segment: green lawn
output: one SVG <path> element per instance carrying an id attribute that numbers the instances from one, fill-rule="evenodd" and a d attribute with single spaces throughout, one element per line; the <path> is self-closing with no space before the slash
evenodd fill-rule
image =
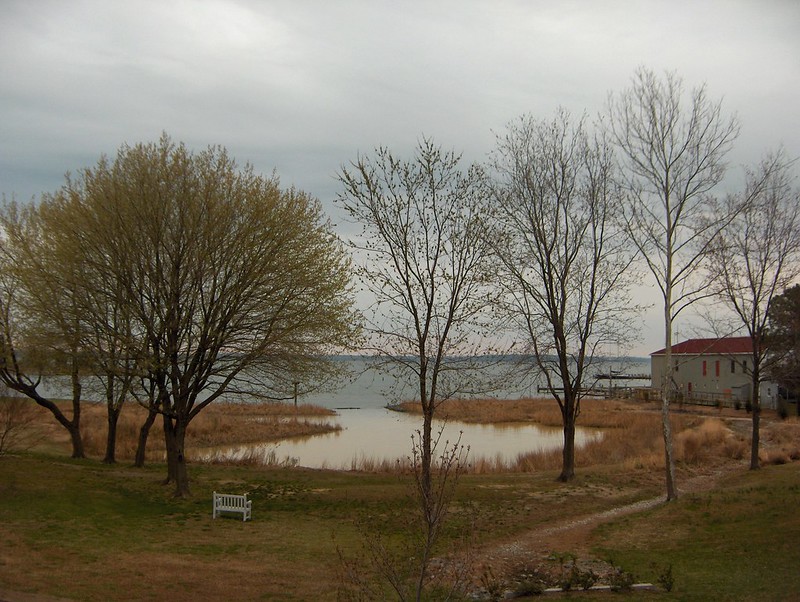
<path id="1" fill-rule="evenodd" d="M 412 506 L 407 481 L 396 476 L 307 470 L 191 465 L 192 497 L 174 500 L 171 486 L 162 486 L 163 465 L 139 469 L 43 455 L 26 454 L 0 458 L 0 589 L 86 600 L 328 600 L 336 600 L 340 569 L 337 548 L 354 558 L 362 547 L 357 527 L 387 534 L 387 542 L 402 538 Z M 653 581 L 671 564 L 676 585 L 672 594 L 658 594 L 660 599 L 771 600 L 800 599 L 800 579 L 795 568 L 800 560 L 800 520 L 795 507 L 800 499 L 800 463 L 749 472 L 742 470 L 708 493 L 692 495 L 640 515 L 624 517 L 596 531 L 591 542 L 596 552 L 646 581 Z M 608 469 L 586 471 L 569 485 L 555 483 L 555 473 L 465 476 L 461 482 L 440 551 L 462 545 L 466 535 L 477 546 L 573 517 L 658 495 L 657 480 L 641 473 L 617 473 Z M 245 524 L 234 518 L 211 520 L 211 491 L 248 492 L 253 500 L 253 521 Z"/>
<path id="2" fill-rule="evenodd" d="M 694 600 L 800 600 L 800 465 L 794 464 L 765 467 L 758 471 L 741 471 L 725 479 L 715 490 L 700 494 L 688 494 L 671 503 L 642 514 L 627 517 L 597 529 L 593 539 L 594 549 L 600 555 L 613 560 L 642 579 L 655 582 L 671 564 L 674 587 L 669 599 Z"/>

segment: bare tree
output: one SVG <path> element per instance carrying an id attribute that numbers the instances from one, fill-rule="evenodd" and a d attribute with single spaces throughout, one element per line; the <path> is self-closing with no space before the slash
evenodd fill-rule
<path id="1" fill-rule="evenodd" d="M 432 459 L 435 453 L 432 426 L 436 408 L 446 399 L 463 391 L 468 379 L 463 375 L 475 369 L 478 361 L 475 356 L 480 350 L 492 298 L 488 287 L 487 262 L 490 252 L 485 211 L 488 190 L 483 170 L 474 164 L 462 172 L 459 156 L 436 146 L 428 139 L 421 141 L 412 160 L 403 161 L 384 148 L 378 149 L 373 158 L 361 157 L 348 168 L 342 168 L 339 178 L 344 188 L 337 201 L 363 229 L 352 245 L 366 260 L 358 269 L 362 282 L 376 300 L 367 327 L 369 336 L 368 347 L 380 354 L 405 376 L 415 382 L 423 417 L 419 460 L 420 480 L 419 490 L 423 505 L 434 515 L 435 502 L 431 474 Z M 427 566 L 426 559 L 420 566 L 420 583 L 424 582 Z"/>
<path id="2" fill-rule="evenodd" d="M 661 384 L 663 437 L 665 445 L 666 487 L 668 500 L 677 499 L 671 425 L 669 412 L 673 386 L 670 376 L 672 361 L 672 325 L 678 314 L 688 306 L 709 293 L 696 277 L 709 250 L 708 243 L 730 221 L 731 215 L 710 195 L 725 173 L 725 157 L 738 134 L 737 120 L 723 116 L 721 103 L 709 99 L 705 86 L 695 88 L 686 99 L 681 78 L 670 71 L 660 78 L 651 70 L 641 68 L 636 71 L 630 88 L 609 98 L 610 129 L 621 156 L 631 201 L 623 213 L 632 239 L 638 248 L 662 295 L 665 335 L 665 376 Z"/>
<path id="3" fill-rule="evenodd" d="M 523 332 L 532 356 L 562 414 L 564 440 L 561 482 L 574 478 L 576 422 L 591 373 L 587 373 L 605 344 L 623 341 L 634 308 L 629 295 L 631 276 L 629 270 L 635 254 L 623 230 L 614 222 L 622 207 L 621 189 L 615 180 L 613 156 L 603 138 L 591 138 L 583 119 L 574 123 L 566 110 L 559 110 L 553 119 L 539 121 L 527 115 L 509 125 L 506 135 L 499 139 L 494 163 L 500 179 L 496 197 L 500 208 L 495 238 L 500 267 L 495 275 L 506 294 L 506 314 L 518 331 Z"/>
<path id="4" fill-rule="evenodd" d="M 280 189 L 276 180 L 259 177 L 249 167 L 241 168 L 218 146 L 196 154 L 163 136 L 158 143 L 121 147 L 113 163 L 102 158 L 94 168 L 84 170 L 48 200 L 47 209 L 52 212 L 54 233 L 79 252 L 85 288 L 95 301 L 85 304 L 87 329 L 100 349 L 119 348 L 117 366 L 133 362 L 144 391 L 151 391 L 154 402 L 148 406 L 162 415 L 168 463 L 168 481 L 175 483 L 177 496 L 189 493 L 184 440 L 189 423 L 207 406 L 225 394 L 252 392 L 258 386 L 276 386 L 299 374 L 313 375 L 323 356 L 337 346 L 346 346 L 355 330 L 349 295 L 349 261 L 322 214 L 320 203 L 300 191 Z M 118 312 L 120 319 L 109 319 L 108 311 Z"/>
<path id="5" fill-rule="evenodd" d="M 460 444 L 460 437 L 454 442 L 445 441 L 442 445 L 443 450 L 434 460 L 433 481 L 431 485 L 432 503 L 424 503 L 428 498 L 421 493 L 424 486 L 420 464 L 423 454 L 421 437 L 413 436 L 412 453 L 409 459 L 414 479 L 410 496 L 416 511 L 403 516 L 402 541 L 392 541 L 392 546 L 387 546 L 382 533 L 375 526 L 374 517 L 367 516 L 357 523 L 365 553 L 355 558 L 346 556 L 342 549 L 337 549 L 341 570 L 341 586 L 338 595 L 339 599 L 368 600 L 387 599 L 389 590 L 381 583 L 381 578 L 398 600 L 440 599 L 444 600 L 461 599 L 467 589 L 472 561 L 469 552 L 471 542 L 469 536 L 465 536 L 456 561 L 442 558 L 436 570 L 428 572 L 419 570 L 419 566 L 429 566 L 440 531 L 444 524 L 454 494 L 464 469 L 469 449 Z M 440 429 L 435 438 L 440 439 L 444 429 Z"/>
<path id="6" fill-rule="evenodd" d="M 800 273 L 800 192 L 793 190 L 789 171 L 790 165 L 780 150 L 766 157 L 756 170 L 747 171 L 745 188 L 742 193 L 728 197 L 725 212 L 736 216 L 723 233 L 710 243 L 710 260 L 706 266 L 716 295 L 734 313 L 738 328 L 743 329 L 752 340 L 752 356 L 747 369 L 751 378 L 752 426 L 750 469 L 759 469 L 760 384 L 779 355 L 770 353 L 767 337 L 772 301 L 794 282 Z"/>

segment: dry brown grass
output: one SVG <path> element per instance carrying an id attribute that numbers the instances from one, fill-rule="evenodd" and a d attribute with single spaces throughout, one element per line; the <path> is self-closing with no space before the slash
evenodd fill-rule
<path id="1" fill-rule="evenodd" d="M 713 458 L 720 457 L 741 460 L 747 448 L 747 442 L 740 436 L 735 435 L 731 428 L 719 418 L 711 417 L 704 419 L 701 423 L 680 432 L 675 436 L 675 451 L 676 459 L 690 465 L 710 462 Z"/>
<path id="2" fill-rule="evenodd" d="M 592 420 L 588 420 L 594 428 L 603 428 L 602 436 L 589 441 L 576 452 L 576 468 L 598 465 L 619 464 L 633 468 L 653 468 L 663 463 L 663 440 L 661 434 L 660 416 L 654 412 L 628 412 L 594 416 Z M 545 452 L 522 454 L 518 457 L 514 470 L 525 472 L 537 470 L 556 470 L 561 467 L 562 453 L 560 449 Z M 578 424 L 585 427 L 583 420 L 579 419 Z"/>
<path id="3" fill-rule="evenodd" d="M 436 408 L 436 418 L 447 420 L 457 420 L 467 423 L 491 424 L 525 422 L 533 422 L 546 426 L 561 426 L 561 415 L 554 400 L 535 398 L 525 398 L 513 400 L 483 399 L 448 399 Z M 407 401 L 398 405 L 397 410 L 417 414 L 421 413 L 419 402 Z"/>
<path id="4" fill-rule="evenodd" d="M 579 427 L 603 429 L 603 436 L 588 442 L 576 452 L 576 468 L 603 465 L 619 465 L 631 469 L 661 469 L 664 456 L 660 409 L 657 404 L 620 400 L 584 399 L 578 423 Z M 671 417 L 676 461 L 687 467 L 706 465 L 717 461 L 742 460 L 748 456 L 750 442 L 747 415 L 740 412 L 699 407 L 688 407 L 673 412 Z M 555 401 L 544 399 L 486 400 L 447 400 L 437 410 L 437 417 L 479 423 L 533 422 L 548 426 L 561 427 L 561 414 Z M 770 418 L 762 421 L 762 445 L 761 458 L 764 463 L 783 463 L 800 458 L 800 421 L 793 419 L 782 421 Z M 562 451 L 556 450 L 520 454 L 515 461 L 505 462 L 499 458 L 473 458 L 469 470 L 480 474 L 500 471 L 525 472 L 561 469 Z M 419 404 L 407 401 L 400 406 L 403 411 L 419 413 Z"/>
<path id="5" fill-rule="evenodd" d="M 274 441 L 295 437 L 326 433 L 340 429 L 338 425 L 328 422 L 325 418 L 334 415 L 333 411 L 313 405 L 297 405 L 271 403 L 255 404 L 242 404 L 218 402 L 210 405 L 192 421 L 187 432 L 187 447 L 196 448 Z M 118 423 L 116 457 L 121 460 L 133 459 L 138 441 L 139 431 L 147 415 L 146 410 L 137 404 L 130 404 L 123 409 Z M 105 407 L 97 404 L 88 404 L 82 415 L 82 433 L 86 453 L 91 456 L 102 456 L 105 451 L 107 427 Z M 147 450 L 149 457 L 160 457 L 164 452 L 164 443 L 161 419 L 157 417 L 148 437 Z"/>
<path id="6" fill-rule="evenodd" d="M 800 419 L 793 417 L 786 420 L 767 423 L 761 431 L 761 448 L 759 457 L 763 464 L 783 464 L 800 459 Z"/>
<path id="7" fill-rule="evenodd" d="M 587 442 L 576 452 L 576 469 L 602 465 L 616 465 L 628 469 L 662 469 L 664 457 L 660 410 L 657 404 L 622 400 L 585 399 L 577 426 L 602 430 L 602 436 Z M 315 406 L 298 406 L 297 411 L 292 404 L 243 404 L 217 403 L 211 405 L 191 423 L 187 436 L 187 445 L 192 449 L 273 441 L 328 432 L 340 428 L 324 419 L 336 412 Z M 749 415 L 739 411 L 687 406 L 673 411 L 672 418 L 676 461 L 689 468 L 721 461 L 741 461 L 749 457 L 750 439 Z M 497 400 L 477 399 L 473 400 L 447 400 L 436 410 L 438 418 L 474 423 L 497 424 L 523 422 L 555 427 L 561 427 L 561 415 L 554 400 L 540 399 Z M 766 412 L 762 415 L 761 460 L 763 464 L 780 464 L 800 459 L 800 420 L 793 418 L 782 421 Z M 505 472 L 525 472 L 560 469 L 562 460 L 561 449 L 523 453 L 511 461 L 496 457 L 470 457 L 467 472 L 478 474 Z M 117 459 L 133 460 L 140 427 L 145 417 L 145 409 L 132 404 L 123 410 L 118 429 Z M 104 455 L 106 430 L 105 407 L 89 403 L 84 409 L 82 430 L 87 454 L 96 457 Z M 204 460 L 247 465 L 286 465 L 289 459 L 254 451 L 235 458 L 210 456 Z M 403 462 L 379 460 L 363 456 L 352 461 L 350 470 L 374 473 L 401 472 L 408 469 Z M 163 458 L 163 435 L 159 418 L 154 425 L 148 440 L 148 459 Z M 419 403 L 405 402 L 400 409 L 413 413 L 419 413 Z M 48 415 L 42 418 L 57 437 L 64 437 Z"/>
<path id="8" fill-rule="evenodd" d="M 436 418 L 461 421 L 468 423 L 496 424 L 521 422 L 534 423 L 544 426 L 561 427 L 562 423 L 561 413 L 557 404 L 553 399 L 537 398 L 522 398 L 511 400 L 487 399 L 452 399 L 444 401 L 436 410 Z M 655 404 L 638 402 L 634 403 L 622 400 L 612 400 L 587 398 L 581 401 L 580 426 L 595 428 L 614 428 L 626 426 L 630 415 L 634 411 L 655 412 L 659 410 Z M 405 401 L 397 407 L 402 411 L 418 414 L 421 412 L 418 402 Z"/>

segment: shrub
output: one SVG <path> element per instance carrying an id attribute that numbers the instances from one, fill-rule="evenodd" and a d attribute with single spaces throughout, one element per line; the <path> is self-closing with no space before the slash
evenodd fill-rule
<path id="1" fill-rule="evenodd" d="M 504 587 L 502 581 L 496 578 L 490 566 L 483 571 L 483 572 L 480 578 L 481 585 L 486 592 L 489 600 L 495 602 L 503 599 L 504 595 Z"/>
<path id="2" fill-rule="evenodd" d="M 34 434 L 33 424 L 36 419 L 36 405 L 27 399 L 18 397 L 5 397 L 0 399 L 0 456 L 11 451 L 19 451 L 33 445 L 36 438 Z"/>
<path id="3" fill-rule="evenodd" d="M 670 563 L 666 568 L 658 577 L 658 582 L 666 592 L 671 592 L 673 588 L 674 584 L 674 580 L 672 570 L 672 566 Z"/>
<path id="4" fill-rule="evenodd" d="M 576 582 L 584 591 L 588 590 L 598 582 L 599 576 L 590 569 L 584 571 L 579 569 L 576 578 Z"/>
<path id="5" fill-rule="evenodd" d="M 616 567 L 608 577 L 611 590 L 617 592 L 626 592 L 631 590 L 635 580 L 635 577 L 630 573 L 618 567 Z"/>

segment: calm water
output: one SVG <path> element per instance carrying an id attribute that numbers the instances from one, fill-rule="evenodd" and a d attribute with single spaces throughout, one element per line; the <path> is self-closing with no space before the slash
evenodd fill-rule
<path id="1" fill-rule="evenodd" d="M 364 460 L 378 462 L 401 460 L 409 457 L 412 447 L 411 437 L 421 428 L 421 417 L 378 408 L 338 410 L 334 420 L 343 427 L 341 431 L 312 437 L 267 444 L 228 447 L 205 451 L 201 456 L 214 455 L 225 458 L 235 458 L 255 453 L 266 461 L 270 459 L 313 468 L 351 469 L 361 467 Z M 454 443 L 461 432 L 461 444 L 470 447 L 467 461 L 474 462 L 480 458 L 502 462 L 511 462 L 521 453 L 538 450 L 559 449 L 563 441 L 561 429 L 528 425 L 478 425 L 455 422 L 436 422 L 434 432 L 444 425 L 440 446 L 447 441 Z M 579 429 L 575 439 L 578 446 L 599 435 L 598 431 Z"/>
<path id="2" fill-rule="evenodd" d="M 312 403 L 337 411 L 334 421 L 342 427 L 340 432 L 278 443 L 224 448 L 209 452 L 232 458 L 253 454 L 306 467 L 344 469 L 361 466 L 363 460 L 381 462 L 408 458 L 412 448 L 411 437 L 421 426 L 421 417 L 386 410 L 384 406 L 395 401 L 409 399 L 415 394 L 412 385 L 403 386 L 390 376 L 375 369 L 371 360 L 349 358 L 337 360 L 347 362 L 352 375 L 326 391 L 300 396 L 299 403 Z M 519 454 L 539 450 L 560 449 L 564 441 L 561 429 L 527 425 L 478 425 L 453 422 L 445 424 L 438 422 L 434 431 L 443 426 L 442 445 L 446 441 L 454 442 L 461 432 L 461 443 L 470 447 L 469 460 L 474 462 L 481 458 L 506 463 L 513 462 Z M 513 399 L 545 396 L 537 391 L 539 383 L 529 378 L 509 378 L 504 389 L 498 389 L 488 396 L 503 399 Z M 601 365 L 594 372 L 606 373 L 610 370 L 620 370 L 626 373 L 650 373 L 649 360 L 638 359 Z M 578 428 L 575 444 L 580 447 L 592 438 L 602 436 L 596 431 Z"/>
<path id="3" fill-rule="evenodd" d="M 309 393 L 298 398 L 300 403 L 309 403 L 332 409 L 349 408 L 381 408 L 396 402 L 416 398 L 415 387 L 410 383 L 402 383 L 392 376 L 381 371 L 374 360 L 359 358 L 341 358 L 334 360 L 344 364 L 350 372 L 348 376 L 328 387 L 326 391 Z M 473 396 L 501 399 L 539 398 L 547 397 L 547 393 L 538 390 L 544 383 L 534 375 L 526 374 L 509 361 L 488 369 L 489 376 L 498 375 L 501 384 L 493 390 Z M 650 374 L 650 358 L 632 358 L 599 363 L 587 372 L 594 374 L 606 374 L 610 371 L 622 372 L 626 374 Z M 621 386 L 649 386 L 649 381 L 619 381 L 615 380 L 613 384 Z M 608 380 L 597 381 L 597 387 L 608 387 Z"/>
<path id="4" fill-rule="evenodd" d="M 233 458 L 246 454 L 258 454 L 265 458 L 315 468 L 349 469 L 363 461 L 381 462 L 407 458 L 411 452 L 411 437 L 421 426 L 421 417 L 386 410 L 385 405 L 414 397 L 414 386 L 401 384 L 391 376 L 375 369 L 374 361 L 361 358 L 338 358 L 349 370 L 349 376 L 329 385 L 325 390 L 300 396 L 298 403 L 311 403 L 335 410 L 338 414 L 328 420 L 339 424 L 343 429 L 339 432 L 283 442 L 209 450 L 196 450 L 204 454 L 216 454 Z M 475 425 L 454 422 L 444 425 L 442 444 L 447 440 L 453 442 L 462 434 L 461 444 L 470 446 L 469 459 L 474 462 L 481 458 L 501 462 L 513 462 L 519 454 L 537 450 L 558 449 L 562 444 L 562 430 L 545 428 L 534 425 Z M 504 373 L 503 386 L 484 396 L 502 399 L 513 399 L 546 396 L 538 391 L 539 382 L 534 378 L 519 376 L 513 370 Z M 632 374 L 650 372 L 649 359 L 635 359 L 598 365 L 591 373 L 607 373 L 610 369 Z M 69 396 L 68 381 L 53 379 L 41 391 L 46 394 Z M 597 432 L 578 428 L 575 444 L 582 445 L 591 438 L 601 436 Z M 614 381 L 616 385 L 646 385 L 650 382 L 623 382 Z M 607 380 L 600 385 L 607 386 Z"/>

